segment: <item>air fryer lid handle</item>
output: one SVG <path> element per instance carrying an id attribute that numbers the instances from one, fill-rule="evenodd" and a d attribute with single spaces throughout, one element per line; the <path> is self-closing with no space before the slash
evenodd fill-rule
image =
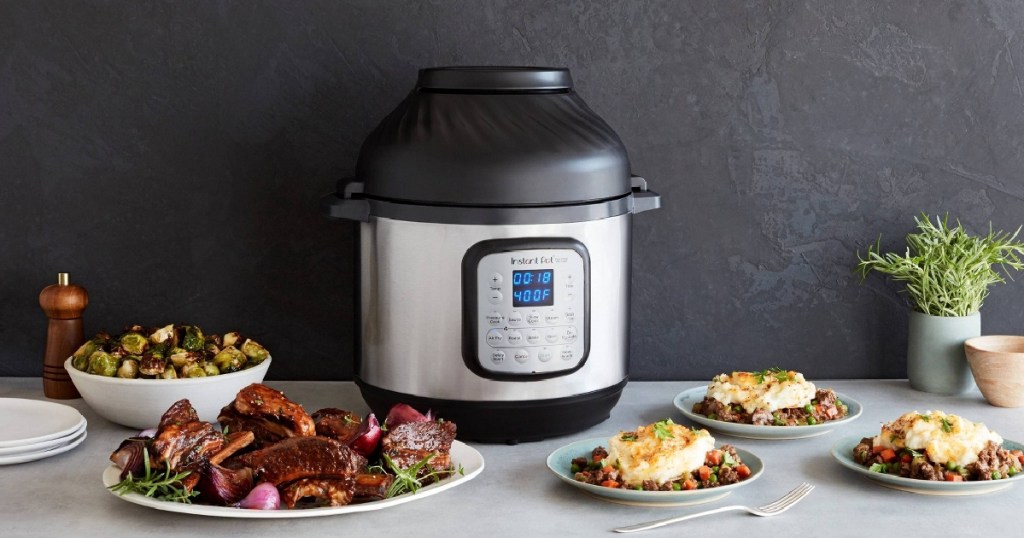
<path id="1" fill-rule="evenodd" d="M 651 210 L 657 209 L 661 207 L 661 198 L 659 194 L 653 191 L 648 190 L 646 181 L 643 177 L 637 176 L 631 176 L 632 189 L 631 193 L 632 201 L 632 213 L 635 214 Z"/>
<path id="2" fill-rule="evenodd" d="M 330 217 L 365 222 L 369 222 L 370 210 L 369 202 L 362 197 L 364 183 L 348 179 L 339 180 L 339 187 L 344 183 L 342 197 L 335 193 L 329 194 L 321 198 L 321 208 L 324 214 Z"/>

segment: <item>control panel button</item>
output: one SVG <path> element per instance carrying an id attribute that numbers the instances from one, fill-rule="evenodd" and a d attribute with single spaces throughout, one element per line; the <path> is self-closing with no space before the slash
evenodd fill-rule
<path id="1" fill-rule="evenodd" d="M 566 321 L 570 323 L 574 322 L 575 320 L 575 312 L 572 310 L 568 310 L 564 312 L 563 316 Z"/>
<path id="2" fill-rule="evenodd" d="M 560 354 L 561 359 L 564 361 L 569 361 L 573 359 L 573 353 L 571 349 L 563 349 Z"/>
<path id="3" fill-rule="evenodd" d="M 536 345 L 541 343 L 542 337 L 540 331 L 533 329 L 527 332 L 526 339 L 527 343 L 532 345 Z"/>
<path id="4" fill-rule="evenodd" d="M 503 281 L 503 277 L 502 274 L 496 272 L 491 275 L 488 280 L 490 284 L 491 288 L 499 288 Z"/>
<path id="5" fill-rule="evenodd" d="M 488 331 L 486 336 L 486 340 L 489 345 L 493 347 L 502 344 L 505 340 L 505 336 L 503 331 L 498 329 L 492 329 Z"/>
<path id="6" fill-rule="evenodd" d="M 577 330 L 575 326 L 566 326 L 562 334 L 562 338 L 565 342 L 570 343 L 576 342 L 577 334 Z"/>
<path id="7" fill-rule="evenodd" d="M 487 323 L 493 327 L 499 327 L 503 325 L 505 320 L 504 316 L 500 312 L 496 311 L 493 311 L 486 316 Z"/>
<path id="8" fill-rule="evenodd" d="M 558 313 L 553 311 L 550 311 L 545 314 L 545 322 L 550 325 L 556 324 L 559 321 L 560 317 Z"/>
<path id="9" fill-rule="evenodd" d="M 529 325 L 536 325 L 540 323 L 541 317 L 539 312 L 535 310 L 532 310 L 528 312 L 526 320 Z"/>
<path id="10" fill-rule="evenodd" d="M 554 343 L 558 342 L 560 336 L 558 329 L 548 329 L 544 336 L 545 340 L 549 343 Z"/>
<path id="11" fill-rule="evenodd" d="M 513 326 L 520 326 L 525 322 L 522 312 L 515 310 L 509 314 L 508 319 L 509 324 Z"/>
<path id="12" fill-rule="evenodd" d="M 505 352 L 500 350 L 496 350 L 491 353 L 491 359 L 492 363 L 498 365 L 502 364 L 505 360 L 506 356 Z"/>
<path id="13" fill-rule="evenodd" d="M 528 351 L 521 349 L 514 351 L 513 357 L 515 361 L 521 364 L 527 362 L 530 357 Z"/>
<path id="14" fill-rule="evenodd" d="M 516 346 L 521 344 L 523 340 L 522 334 L 518 331 L 513 330 L 508 332 L 505 336 L 506 341 L 509 345 Z"/>
<path id="15" fill-rule="evenodd" d="M 552 352 L 546 348 L 544 348 L 538 352 L 537 356 L 539 361 L 544 362 L 549 362 L 553 357 Z"/>
<path id="16" fill-rule="evenodd" d="M 503 300 L 503 295 L 500 291 L 496 290 L 491 290 L 488 296 L 488 301 L 492 304 L 500 304 Z"/>

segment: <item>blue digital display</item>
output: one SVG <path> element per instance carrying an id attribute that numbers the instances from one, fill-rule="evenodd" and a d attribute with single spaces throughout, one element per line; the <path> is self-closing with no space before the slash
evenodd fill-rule
<path id="1" fill-rule="evenodd" d="M 554 271 L 550 269 L 543 270 L 533 270 L 513 271 L 513 307 L 538 306 L 552 306 L 554 302 L 553 290 L 554 278 Z"/>

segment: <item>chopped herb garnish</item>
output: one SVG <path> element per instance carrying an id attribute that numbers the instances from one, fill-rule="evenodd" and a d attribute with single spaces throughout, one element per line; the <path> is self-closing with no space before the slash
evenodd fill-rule
<path id="1" fill-rule="evenodd" d="M 919 418 L 920 418 L 925 421 L 930 421 L 931 417 L 930 415 L 919 414 Z"/>
<path id="2" fill-rule="evenodd" d="M 674 438 L 670 428 L 675 423 L 670 419 L 654 422 L 653 427 L 656 438 L 663 440 L 673 438 Z"/>
<path id="3" fill-rule="evenodd" d="M 778 367 L 772 367 L 758 372 L 754 372 L 758 384 L 762 384 L 769 377 L 774 377 L 777 381 L 782 382 L 786 381 L 790 379 L 789 372 Z"/>
<path id="4" fill-rule="evenodd" d="M 881 463 L 876 463 L 872 465 L 867 469 L 871 472 L 881 473 L 885 474 L 888 470 L 888 465 Z"/>
<path id="5" fill-rule="evenodd" d="M 638 437 L 636 433 L 634 432 L 625 432 L 619 437 L 623 441 L 636 441 Z"/>
<path id="6" fill-rule="evenodd" d="M 942 426 L 942 430 L 946 433 L 951 433 L 953 430 L 951 423 L 944 417 L 941 420 Z"/>

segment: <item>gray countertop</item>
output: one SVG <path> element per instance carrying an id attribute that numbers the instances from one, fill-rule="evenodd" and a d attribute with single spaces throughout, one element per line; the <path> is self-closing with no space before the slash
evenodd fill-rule
<path id="1" fill-rule="evenodd" d="M 732 504 L 758 505 L 777 498 L 804 480 L 818 486 L 810 496 L 781 517 L 759 518 L 734 511 L 641 533 L 652 536 L 682 535 L 699 527 L 724 537 L 755 531 L 759 537 L 788 536 L 804 531 L 831 536 L 855 536 L 889 529 L 903 538 L 918 536 L 1012 535 L 1020 530 L 1014 512 L 1024 498 L 1022 485 L 986 495 L 961 497 L 925 496 L 885 488 L 839 465 L 830 454 L 830 447 L 843 437 L 873 435 L 881 424 L 907 411 L 939 409 L 983 422 L 1009 440 L 1024 441 L 1024 410 L 989 407 L 977 392 L 956 396 L 938 396 L 912 390 L 904 380 L 817 381 L 857 400 L 865 407 L 862 417 L 823 436 L 800 440 L 774 441 L 740 439 L 718 434 L 715 439 L 752 451 L 766 463 L 762 478 L 718 501 L 691 507 L 657 508 L 620 505 L 593 498 L 556 479 L 544 466 L 547 454 L 574 440 L 604 436 L 669 417 L 686 424 L 671 402 L 680 391 L 703 384 L 698 382 L 630 382 L 608 421 L 573 435 L 515 446 L 474 444 L 486 460 L 486 468 L 477 478 L 446 492 L 379 511 L 316 518 L 271 520 L 227 519 L 162 512 L 122 501 L 102 488 L 101 477 L 111 451 L 134 431 L 111 423 L 95 415 L 82 400 L 61 401 L 79 409 L 88 420 L 88 439 L 75 450 L 40 461 L 0 467 L 0 536 L 40 536 L 68 530 L 81 537 L 117 535 L 190 536 L 382 535 L 447 536 L 587 536 L 609 534 L 612 527 Z M 353 382 L 267 382 L 309 409 L 338 406 L 365 414 L 367 409 Z M 0 397 L 43 399 L 40 379 L 0 378 Z"/>

